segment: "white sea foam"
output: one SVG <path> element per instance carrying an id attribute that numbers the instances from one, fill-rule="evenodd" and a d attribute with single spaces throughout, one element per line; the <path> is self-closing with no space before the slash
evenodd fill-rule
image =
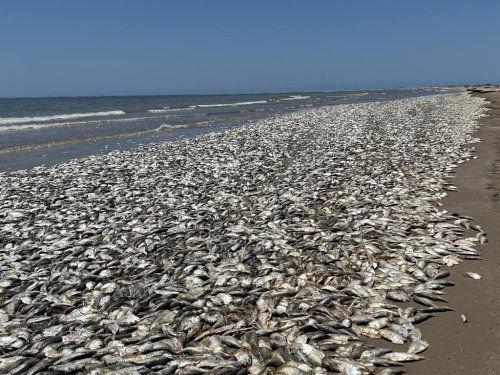
<path id="1" fill-rule="evenodd" d="M 154 130 L 159 131 L 169 130 L 174 128 L 174 126 L 167 124 L 163 124 L 161 125 L 157 128 Z"/>
<path id="2" fill-rule="evenodd" d="M 345 93 L 337 95 L 329 95 L 326 97 L 331 98 L 337 98 L 340 100 L 344 100 L 356 98 L 368 95 L 370 94 L 368 92 L 364 92 L 362 93 Z"/>
<path id="3" fill-rule="evenodd" d="M 146 112 L 153 113 L 160 113 L 173 112 L 191 110 L 197 107 L 195 106 L 191 106 L 189 107 L 173 108 L 167 107 L 151 109 Z"/>
<path id="4" fill-rule="evenodd" d="M 36 123 L 15 124 L 5 125 L 0 125 L 0 132 L 17 131 L 26 131 L 36 129 L 64 127 L 83 125 L 98 124 L 103 124 L 124 123 L 131 122 L 146 121 L 151 119 L 168 118 L 173 116 L 171 115 L 164 115 L 162 116 L 149 116 L 129 118 L 102 119 L 96 120 L 64 122 Z"/>
<path id="5" fill-rule="evenodd" d="M 147 112 L 152 113 L 164 113 L 169 111 L 169 109 L 150 109 L 152 110 L 148 110 Z"/>
<path id="6" fill-rule="evenodd" d="M 299 100 L 309 99 L 310 97 L 311 96 L 294 95 L 289 96 L 291 97 L 285 98 L 280 99 L 280 101 L 284 101 Z"/>
<path id="7" fill-rule="evenodd" d="M 221 107 L 243 106 L 245 105 L 263 104 L 267 104 L 269 102 L 265 100 L 261 100 L 259 101 L 251 101 L 241 102 L 229 103 L 209 104 L 203 104 L 192 106 L 192 108 L 202 108 Z"/>
<path id="8" fill-rule="evenodd" d="M 152 130 L 160 132 L 161 131 L 162 131 L 178 129 L 182 129 L 192 127 L 196 124 L 175 125 L 163 124 L 158 127 Z"/>
<path id="9" fill-rule="evenodd" d="M 0 118 L 0 125 L 6 125 L 27 123 L 42 122 L 57 120 L 65 120 L 81 118 L 101 116 L 122 115 L 126 112 L 119 110 L 114 111 L 96 112 L 83 113 L 63 114 L 54 115 L 50 116 L 26 117 L 16 117 Z"/>

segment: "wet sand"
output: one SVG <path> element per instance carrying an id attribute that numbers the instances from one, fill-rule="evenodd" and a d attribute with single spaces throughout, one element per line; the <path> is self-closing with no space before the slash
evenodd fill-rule
<path id="1" fill-rule="evenodd" d="M 449 304 L 456 311 L 440 314 L 419 326 L 430 346 L 426 352 L 422 353 L 428 360 L 409 364 L 406 368 L 409 374 L 492 374 L 500 374 L 500 92 L 473 94 L 489 100 L 487 116 L 480 119 L 481 127 L 474 135 L 484 141 L 472 145 L 476 150 L 477 158 L 461 165 L 456 171 L 456 178 L 451 181 L 460 191 L 450 193 L 443 201 L 445 209 L 473 217 L 476 221 L 487 233 L 489 242 L 479 248 L 483 261 L 468 261 L 452 268 L 450 279 L 457 284 L 446 290 Z M 474 280 L 463 276 L 468 271 L 479 273 L 484 279 Z M 464 324 L 460 318 L 461 313 L 466 315 L 468 322 Z"/>

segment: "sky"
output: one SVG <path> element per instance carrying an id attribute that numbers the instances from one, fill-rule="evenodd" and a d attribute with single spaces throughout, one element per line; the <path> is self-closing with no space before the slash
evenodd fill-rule
<path id="1" fill-rule="evenodd" d="M 304 91 L 485 83 L 500 83 L 500 1 L 426 0 L 413 1 L 393 0 L 176 0 L 14 0 L 0 2 L 0 97 L 80 95 L 112 95 L 187 94 Z"/>

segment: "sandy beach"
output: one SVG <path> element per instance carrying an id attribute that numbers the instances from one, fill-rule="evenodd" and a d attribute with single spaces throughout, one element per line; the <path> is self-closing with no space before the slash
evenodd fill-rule
<path id="1" fill-rule="evenodd" d="M 487 92 L 473 95 L 489 100 L 487 116 L 480 119 L 481 127 L 474 135 L 482 139 L 481 143 L 474 144 L 477 158 L 461 165 L 456 171 L 456 176 L 451 182 L 458 188 L 458 192 L 452 192 L 443 200 L 444 206 L 447 210 L 472 217 L 487 232 L 489 242 L 480 247 L 482 261 L 468 261 L 452 268 L 450 279 L 457 284 L 446 290 L 449 304 L 456 311 L 444 313 L 422 324 L 422 329 L 431 346 L 425 353 L 426 361 L 409 364 L 407 368 L 409 374 L 500 374 L 500 290 L 500 207 L 499 203 L 500 179 L 500 92 Z M 463 276 L 468 270 L 483 275 L 482 280 L 474 280 Z M 463 313 L 467 318 L 467 323 L 463 324 L 459 316 Z"/>

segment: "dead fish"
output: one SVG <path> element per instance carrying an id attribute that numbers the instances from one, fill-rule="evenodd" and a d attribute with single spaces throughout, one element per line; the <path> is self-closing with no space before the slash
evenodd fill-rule
<path id="1" fill-rule="evenodd" d="M 87 358 L 92 356 L 97 352 L 93 350 L 83 350 L 81 351 L 75 352 L 67 355 L 60 358 L 54 362 L 54 366 L 65 364 L 69 362 L 72 362 L 83 358 Z"/>
<path id="2" fill-rule="evenodd" d="M 422 291 L 417 293 L 416 294 L 420 297 L 435 301 L 448 302 L 446 299 L 437 295 L 437 291 L 434 293 Z"/>
<path id="3" fill-rule="evenodd" d="M 413 298 L 414 301 L 422 305 L 429 307 L 435 306 L 435 305 L 430 299 L 423 297 L 421 297 L 417 295 L 416 294 Z"/>
<path id="4" fill-rule="evenodd" d="M 85 365 L 77 362 L 73 362 L 75 363 L 68 363 L 59 365 L 55 365 L 48 367 L 51 372 L 51 373 L 58 374 L 70 374 L 83 371 L 85 369 Z"/>
<path id="5" fill-rule="evenodd" d="M 409 301 L 409 297 L 406 293 L 399 291 L 390 291 L 386 294 L 386 298 L 398 302 L 405 302 Z"/>
<path id="6" fill-rule="evenodd" d="M 455 310 L 447 306 L 442 306 L 434 305 L 436 306 L 432 306 L 421 309 L 421 313 L 429 313 L 440 312 L 453 311 Z"/>
<path id="7" fill-rule="evenodd" d="M 421 323 L 422 322 L 432 317 L 434 317 L 434 315 L 429 313 L 417 313 L 408 319 L 409 322 L 413 324 Z"/>
<path id="8" fill-rule="evenodd" d="M 483 245 L 488 242 L 488 240 L 485 232 L 481 232 L 477 234 L 476 237 L 479 241 L 481 245 Z"/>
<path id="9" fill-rule="evenodd" d="M 16 356 L 12 357 L 0 357 L 0 370 L 4 373 L 6 373 L 19 366 L 25 361 L 29 358 L 21 356 L 20 356 Z"/>
<path id="10" fill-rule="evenodd" d="M 297 344 L 297 347 L 304 356 L 304 357 L 309 364 L 314 367 L 320 367 L 322 364 L 323 359 L 326 355 L 321 351 L 315 348 L 311 345 L 304 343 L 300 343 L 302 344 Z"/>
<path id="11" fill-rule="evenodd" d="M 424 351 L 428 348 L 429 344 L 426 341 L 422 340 L 414 340 L 410 345 L 407 351 L 408 353 L 413 354 L 417 354 Z"/>
<path id="12" fill-rule="evenodd" d="M 391 343 L 400 344 L 404 344 L 405 340 L 402 336 L 395 332 L 391 330 L 387 329 L 383 329 L 379 330 L 381 337 L 382 337 L 387 340 L 393 342 Z"/>
<path id="13" fill-rule="evenodd" d="M 466 276 L 473 279 L 478 280 L 482 279 L 482 276 L 476 273 L 470 272 L 466 272 Z"/>
<path id="14" fill-rule="evenodd" d="M 479 256 L 475 246 L 487 237 L 469 218 L 435 208 L 431 203 L 445 197 L 446 175 L 473 154 L 463 148 L 483 110 L 482 100 L 456 93 L 340 106 L 305 108 L 218 133 L 76 160 L 52 166 L 0 175 L 0 338 L 0 372 L 100 373 L 219 374 L 249 373 L 318 374 L 337 372 L 356 375 L 378 372 L 377 366 L 395 366 L 405 361 L 421 359 L 414 354 L 423 350 L 422 332 L 414 325 L 450 308 L 435 305 L 436 301 L 445 302 L 441 289 L 453 285 L 445 268 Z M 410 341 L 408 352 L 396 354 L 363 344 L 363 335 L 400 344 Z M 479 230 L 479 237 L 464 238 L 466 227 Z M 413 300 L 426 308 L 420 309 L 400 305 Z"/>
<path id="15" fill-rule="evenodd" d="M 403 374 L 406 372 L 403 370 L 394 369 L 386 368 L 388 369 L 384 369 L 376 373 L 376 375 L 398 375 Z"/>
<path id="16" fill-rule="evenodd" d="M 301 364 L 293 361 L 289 361 L 284 364 L 276 369 L 276 374 L 283 375 L 301 375 L 312 374 L 312 368 L 304 364 Z"/>
<path id="17" fill-rule="evenodd" d="M 392 361 L 399 362 L 406 362 L 419 361 L 425 359 L 424 357 L 419 356 L 415 354 L 402 352 L 389 352 L 391 353 L 384 354 L 383 357 Z"/>

